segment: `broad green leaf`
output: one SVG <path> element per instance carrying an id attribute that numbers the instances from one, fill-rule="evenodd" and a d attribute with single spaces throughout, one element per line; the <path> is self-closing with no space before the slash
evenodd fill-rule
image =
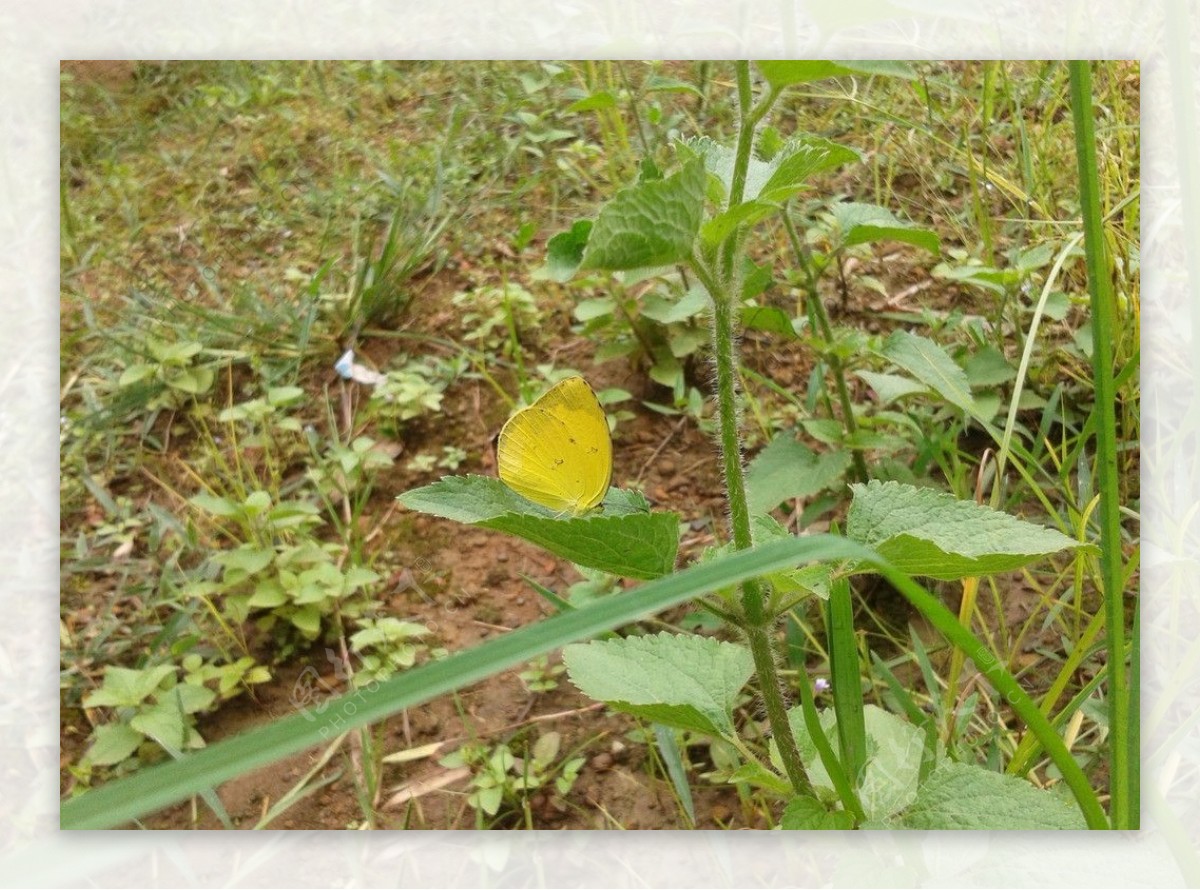
<path id="1" fill-rule="evenodd" d="M 253 575 L 269 566 L 275 558 L 276 553 L 273 548 L 259 548 L 249 544 L 245 544 L 235 549 L 218 553 L 212 557 L 214 562 L 224 566 L 227 574 L 232 571 L 239 572 L 244 576 Z"/>
<path id="2" fill-rule="evenodd" d="M 295 386 L 282 386 L 268 389 L 267 394 L 267 402 L 273 406 L 282 407 L 299 401 L 306 394 L 303 388 Z"/>
<path id="3" fill-rule="evenodd" d="M 643 300 L 642 314 L 662 324 L 668 324 L 686 321 L 709 309 L 712 301 L 702 286 L 695 285 L 677 300 L 671 301 L 655 294 L 648 294 Z"/>
<path id="4" fill-rule="evenodd" d="M 142 711 L 130 721 L 130 726 L 135 730 L 167 747 L 178 749 L 183 748 L 187 737 L 188 729 L 185 716 L 178 703 L 170 696 L 164 696 L 163 700 L 156 702 L 153 706 Z"/>
<path id="5" fill-rule="evenodd" d="M 740 311 L 741 324 L 747 329 L 758 330 L 781 335 L 790 340 L 798 339 L 798 334 L 792 319 L 787 313 L 777 307 L 763 306 L 743 306 Z"/>
<path id="6" fill-rule="evenodd" d="M 1061 533 L 929 488 L 873 480 L 865 485 L 852 484 L 853 500 L 846 521 L 846 537 L 875 549 L 895 566 L 909 574 L 949 580 L 1013 570 L 1055 552 L 1084 545 Z"/>
<path id="7" fill-rule="evenodd" d="M 899 219 L 889 209 L 876 205 L 851 202 L 835 203 L 830 210 L 840 233 L 839 246 L 848 246 L 884 240 L 899 241 L 912 244 L 935 254 L 941 249 L 938 236 L 931 230 L 917 227 L 914 223 Z"/>
<path id="8" fill-rule="evenodd" d="M 678 546 L 678 517 L 672 513 L 649 513 L 644 496 L 611 488 L 603 504 L 604 514 L 574 518 L 557 517 L 550 511 L 524 499 L 495 478 L 475 476 L 446 477 L 436 483 L 404 493 L 398 498 L 406 507 L 461 522 L 494 529 L 519 536 L 577 564 L 624 577 L 651 579 L 672 571 Z"/>
<path id="9" fill-rule="evenodd" d="M 750 464 L 746 473 L 746 486 L 749 509 L 754 513 L 766 512 L 785 500 L 812 495 L 834 483 L 842 476 L 851 461 L 849 451 L 838 451 L 818 454 L 803 445 L 791 433 L 781 433 L 774 438 Z"/>
<path id="10" fill-rule="evenodd" d="M 564 110 L 569 113 L 606 109 L 616 106 L 616 99 L 610 91 L 600 90 L 574 102 Z"/>
<path id="11" fill-rule="evenodd" d="M 216 698 L 216 692 L 212 689 L 202 685 L 187 683 L 183 683 L 174 687 L 167 695 L 178 696 L 179 705 L 184 713 L 191 714 L 207 709 Z"/>
<path id="12" fill-rule="evenodd" d="M 812 176 L 854 162 L 861 161 L 861 155 L 853 149 L 820 137 L 812 136 L 803 136 L 789 141 L 769 164 L 771 173 L 759 190 L 746 196 L 777 204 L 783 203 L 796 194 Z"/>
<path id="13" fill-rule="evenodd" d="M 122 722 L 97 726 L 93 732 L 93 742 L 83 758 L 94 766 L 110 766 L 120 763 L 133 754 L 145 738 L 143 734 Z"/>
<path id="14" fill-rule="evenodd" d="M 550 238 L 547 244 L 547 260 L 545 265 L 535 276 L 559 282 L 567 282 L 578 269 L 583 258 L 593 224 L 591 220 L 581 220 L 574 223 L 571 228 Z"/>
<path id="15" fill-rule="evenodd" d="M 1001 352 L 991 345 L 983 347 L 967 360 L 965 366 L 965 373 L 971 387 L 983 387 L 996 386 L 1013 380 L 1016 376 L 1016 371 Z"/>
<path id="16" fill-rule="evenodd" d="M 976 409 L 966 374 L 938 344 L 927 338 L 902 330 L 892 332 L 884 344 L 882 352 L 885 357 L 908 372 L 931 388 L 952 404 L 974 416 Z"/>
<path id="17" fill-rule="evenodd" d="M 321 615 L 319 609 L 311 604 L 296 610 L 291 617 L 291 622 L 307 639 L 314 639 L 319 635 Z"/>
<path id="18" fill-rule="evenodd" d="M 104 679 L 100 689 L 93 691 L 84 698 L 83 703 L 85 707 L 133 707 L 140 704 L 158 689 L 167 678 L 174 675 L 177 669 L 175 665 L 167 664 L 139 670 L 114 666 L 110 666 L 105 669 Z"/>
<path id="19" fill-rule="evenodd" d="M 936 768 L 921 787 L 915 800 L 896 821 L 899 827 L 924 830 L 1073 830 L 1087 827 L 1079 809 L 1052 792 L 1037 789 L 1026 781 L 974 765 L 946 762 Z"/>
<path id="20" fill-rule="evenodd" d="M 641 182 L 621 190 L 602 208 L 591 230 L 579 267 L 585 269 L 623 270 L 669 265 L 690 258 L 703 213 L 705 175 L 703 165 L 697 160 L 686 162 L 680 171 L 664 179 Z"/>
<path id="21" fill-rule="evenodd" d="M 227 517 L 235 515 L 239 512 L 239 506 L 227 498 L 201 493 L 192 497 L 188 502 L 211 514 L 220 517 Z"/>
<path id="22" fill-rule="evenodd" d="M 866 382 L 874 391 L 881 405 L 887 405 L 899 399 L 909 395 L 928 392 L 928 387 L 910 378 L 898 375 L 880 373 L 863 370 L 858 370 L 853 373 Z"/>
<path id="23" fill-rule="evenodd" d="M 694 635 L 663 634 L 599 641 L 565 647 L 562 654 L 571 680 L 583 693 L 616 709 L 668 726 L 729 737 L 734 734 L 732 714 L 739 692 L 753 673 L 753 660 L 748 650 L 740 646 Z"/>
<path id="24" fill-rule="evenodd" d="M 830 811 L 819 801 L 812 797 L 795 797 L 787 804 L 781 819 L 780 827 L 785 830 L 848 830 L 853 828 L 854 824 L 853 816 L 844 810 Z"/>
<path id="25" fill-rule="evenodd" d="M 769 162 L 750 157 L 747 169 L 742 203 L 728 210 L 706 225 L 706 243 L 719 242 L 718 230 L 727 232 L 742 222 L 752 222 L 778 210 L 778 205 L 794 195 L 812 175 L 861 159 L 857 151 L 820 137 L 804 135 L 790 139 Z M 729 194 L 736 160 L 734 150 L 707 137 L 697 137 L 681 143 L 682 152 L 702 159 L 706 170 L 717 178 L 724 188 L 723 197 Z"/>
<path id="26" fill-rule="evenodd" d="M 924 732 L 908 722 L 874 705 L 866 704 L 863 711 L 867 740 L 866 765 L 859 783 L 858 796 L 868 820 L 883 819 L 900 811 L 916 799 L 920 767 L 925 743 Z M 804 723 L 801 707 L 789 709 L 788 716 L 804 763 L 808 765 L 810 778 L 815 787 L 833 792 L 833 786 Z M 835 712 L 830 708 L 820 712 L 820 722 L 833 750 L 838 750 Z M 773 749 L 773 757 L 779 757 Z"/>
<path id="27" fill-rule="evenodd" d="M 916 76 L 909 64 L 901 61 L 849 60 L 828 61 L 808 60 L 761 60 L 754 63 L 770 85 L 777 90 L 796 84 L 827 78 L 866 74 L 871 75 L 877 74 L 911 79 Z"/>
<path id="28" fill-rule="evenodd" d="M 125 387 L 138 383 L 153 376 L 156 371 L 156 366 L 152 365 L 139 363 L 130 366 L 125 369 L 118 380 L 118 386 Z"/>
<path id="29" fill-rule="evenodd" d="M 205 392 L 211 387 L 214 377 L 214 372 L 209 368 L 187 368 L 169 376 L 169 385 L 173 388 L 191 395 L 197 395 Z"/>

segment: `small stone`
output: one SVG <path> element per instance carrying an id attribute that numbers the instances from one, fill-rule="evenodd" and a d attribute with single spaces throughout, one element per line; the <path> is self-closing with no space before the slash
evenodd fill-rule
<path id="1" fill-rule="evenodd" d="M 603 772 L 611 769 L 614 763 L 614 758 L 611 753 L 603 752 L 591 758 L 589 762 L 591 767 L 598 771 Z"/>

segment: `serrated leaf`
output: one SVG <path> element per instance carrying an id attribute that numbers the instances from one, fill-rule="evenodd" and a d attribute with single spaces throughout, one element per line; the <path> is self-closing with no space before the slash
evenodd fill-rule
<path id="1" fill-rule="evenodd" d="M 661 180 L 644 181 L 621 190 L 602 208 L 592 228 L 578 268 L 585 269 L 623 270 L 669 265 L 689 258 L 702 219 L 705 178 L 703 165 L 697 160 L 686 162 L 680 171 Z"/>
<path id="2" fill-rule="evenodd" d="M 840 246 L 848 246 L 884 240 L 899 241 L 912 244 L 935 254 L 941 250 L 938 236 L 931 230 L 917 227 L 914 223 L 900 219 L 886 208 L 876 205 L 853 202 L 841 202 L 833 205 L 830 210 L 840 232 Z"/>
<path id="3" fill-rule="evenodd" d="M 770 163 L 771 173 L 759 190 L 746 196 L 777 204 L 787 201 L 795 195 L 812 176 L 861 159 L 860 154 L 853 149 L 820 137 L 804 136 L 790 140 Z"/>
<path id="4" fill-rule="evenodd" d="M 785 830 L 848 830 L 854 828 L 854 820 L 852 815 L 844 810 L 830 811 L 814 797 L 794 797 L 787 805 L 781 818 L 780 827 Z"/>
<path id="5" fill-rule="evenodd" d="M 135 730 L 167 747 L 183 749 L 187 734 L 186 718 L 178 703 L 171 697 L 165 697 L 162 701 L 156 702 L 153 706 L 142 711 L 130 721 L 130 726 Z"/>
<path id="6" fill-rule="evenodd" d="M 875 393 L 881 405 L 887 405 L 899 399 L 909 395 L 928 392 L 928 387 L 910 378 L 898 375 L 880 373 L 863 370 L 858 370 L 853 373 L 869 385 Z"/>
<path id="7" fill-rule="evenodd" d="M 234 570 L 247 575 L 252 575 L 264 569 L 275 559 L 276 553 L 273 548 L 258 548 L 251 545 L 243 545 L 235 549 L 214 554 L 212 558 L 214 562 L 225 567 L 226 571 Z"/>
<path id="8" fill-rule="evenodd" d="M 896 567 L 908 574 L 950 580 L 1014 570 L 1052 553 L 1084 545 L 1061 533 L 932 489 L 874 480 L 866 484 L 852 484 L 853 500 L 846 521 L 846 536 L 871 547 Z"/>
<path id="9" fill-rule="evenodd" d="M 931 388 L 952 404 L 973 415 L 977 412 L 966 374 L 938 344 L 927 338 L 902 330 L 896 330 L 890 335 L 884 345 L 882 352 L 885 357 L 908 372 Z"/>
<path id="10" fill-rule="evenodd" d="M 83 758 L 94 766 L 110 766 L 120 763 L 133 754 L 146 737 L 128 725 L 120 723 L 97 726 L 93 732 L 93 742 Z"/>
<path id="11" fill-rule="evenodd" d="M 592 220 L 581 220 L 574 223 L 571 228 L 550 238 L 547 244 L 547 258 L 545 266 L 540 269 L 535 277 L 547 279 L 558 282 L 567 282 L 578 269 L 583 257 L 593 225 Z"/>
<path id="12" fill-rule="evenodd" d="M 924 751 L 925 737 L 923 731 L 902 719 L 874 705 L 868 704 L 862 709 L 867 739 L 867 760 L 859 783 L 858 796 L 868 819 L 883 819 L 900 811 L 916 799 L 920 767 Z M 814 743 L 806 728 L 801 710 L 797 707 L 789 710 L 788 715 L 803 762 L 809 766 L 810 778 L 816 788 L 833 790 L 833 784 L 821 761 Z M 838 750 L 836 716 L 832 708 L 819 713 L 821 725 L 834 751 Z"/>
<path id="13" fill-rule="evenodd" d="M 183 683 L 174 687 L 168 694 L 178 696 L 179 705 L 184 713 L 193 714 L 206 709 L 212 704 L 216 697 L 216 692 L 212 689 L 202 685 L 187 683 Z"/>
<path id="14" fill-rule="evenodd" d="M 752 513 L 766 512 L 785 500 L 814 494 L 838 480 L 849 465 L 850 455 L 845 450 L 818 454 L 799 442 L 788 432 L 776 436 L 750 464 L 746 473 L 746 484 L 748 505 Z"/>
<path id="15" fill-rule="evenodd" d="M 1026 781 L 974 765 L 947 762 L 936 768 L 921 787 L 916 799 L 898 820 L 900 827 L 924 830 L 956 829 L 961 830 L 1066 830 L 1086 829 L 1086 823 L 1079 809 L 1051 792 L 1037 789 Z"/>
<path id="16" fill-rule="evenodd" d="M 542 507 L 524 499 L 495 478 L 475 476 L 446 477 L 436 483 L 404 493 L 398 498 L 406 507 L 461 522 L 499 530 L 523 538 L 577 564 L 620 576 L 647 580 L 672 572 L 678 547 L 678 516 L 673 513 L 648 513 L 648 504 L 642 494 L 611 488 L 605 499 L 602 514 L 575 518 L 559 517 Z"/>
<path id="17" fill-rule="evenodd" d="M 309 605 L 296 610 L 291 617 L 291 622 L 307 639 L 315 639 L 320 631 L 320 612 L 317 607 Z"/>
<path id="18" fill-rule="evenodd" d="M 601 516 L 564 521 L 520 514 L 508 514 L 476 524 L 522 537 L 571 562 L 618 576 L 648 580 L 673 572 L 678 546 L 679 516 L 673 513 L 653 513 L 618 516 Z"/>
<path id="19" fill-rule="evenodd" d="M 790 139 L 769 162 L 750 157 L 747 168 L 742 202 L 714 218 L 705 228 L 705 241 L 710 244 L 719 242 L 737 224 L 756 221 L 778 210 L 778 206 L 796 193 L 812 175 L 861 159 L 857 151 L 820 137 L 803 135 Z M 715 176 L 724 187 L 723 195 L 729 195 L 736 159 L 734 150 L 707 137 L 688 139 L 682 144 L 685 151 L 702 160 L 707 171 Z"/>
<path id="20" fill-rule="evenodd" d="M 739 693 L 754 671 L 751 653 L 741 646 L 693 635 L 672 635 L 664 632 L 654 636 L 634 637 L 571 645 L 562 650 L 571 681 L 585 694 L 612 707 L 669 726 L 729 737 L 734 733 L 732 714 Z"/>
<path id="21" fill-rule="evenodd" d="M 139 705 L 162 685 L 163 681 L 176 673 L 175 665 L 166 664 L 142 669 L 134 669 L 112 666 L 106 667 L 102 687 L 90 693 L 83 700 L 84 707 L 133 707 Z"/>

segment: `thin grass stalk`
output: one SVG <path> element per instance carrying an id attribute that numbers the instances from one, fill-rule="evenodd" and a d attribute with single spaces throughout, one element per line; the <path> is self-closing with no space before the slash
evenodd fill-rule
<path id="1" fill-rule="evenodd" d="M 1109 678 L 1110 740 L 1110 801 L 1113 829 L 1133 829 L 1138 827 L 1138 803 L 1132 794 L 1135 762 L 1130 742 L 1138 734 L 1130 732 L 1130 721 L 1138 718 L 1129 708 L 1129 677 L 1126 667 L 1124 596 L 1115 411 L 1116 401 L 1112 362 L 1112 338 L 1114 330 L 1114 303 L 1106 258 L 1094 133 L 1090 64 L 1084 60 L 1069 62 L 1071 104 L 1073 110 L 1086 260 L 1092 312 L 1097 461 L 1095 469 L 1100 497 L 1099 518 L 1101 551 L 1100 563 L 1104 597 Z"/>

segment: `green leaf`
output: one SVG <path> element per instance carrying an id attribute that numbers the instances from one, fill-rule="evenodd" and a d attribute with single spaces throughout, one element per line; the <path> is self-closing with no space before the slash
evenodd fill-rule
<path id="1" fill-rule="evenodd" d="M 647 580 L 667 574 L 673 570 L 678 547 L 679 518 L 676 513 L 632 514 L 624 516 L 602 516 L 563 521 L 528 515 L 508 514 L 476 524 L 522 537 L 571 562 L 619 576 Z"/>
<path id="2" fill-rule="evenodd" d="M 898 375 L 879 373 L 863 370 L 853 372 L 871 387 L 881 405 L 887 405 L 905 396 L 928 392 L 928 387 L 910 378 Z"/>
<path id="3" fill-rule="evenodd" d="M 166 664 L 139 670 L 113 666 L 106 667 L 102 687 L 90 693 L 83 701 L 84 707 L 136 707 L 155 692 L 166 679 L 174 675 L 177 669 L 175 665 Z"/>
<path id="4" fill-rule="evenodd" d="M 740 691 L 753 672 L 753 658 L 744 647 L 704 637 L 663 633 L 657 635 L 600 641 L 566 647 L 562 654 L 571 680 L 584 694 L 619 710 L 668 726 L 728 737 L 734 736 L 732 713 Z"/>
<path id="5" fill-rule="evenodd" d="M 787 313 L 777 307 L 763 306 L 742 306 L 740 312 L 740 318 L 742 326 L 747 329 L 758 330 L 781 335 L 790 340 L 794 340 L 799 338 L 792 319 Z"/>
<path id="6" fill-rule="evenodd" d="M 811 176 L 862 158 L 857 151 L 820 137 L 804 135 L 790 139 L 769 162 L 751 158 L 747 168 L 742 203 L 718 216 L 705 227 L 707 244 L 718 243 L 720 231 L 727 232 L 742 222 L 752 222 L 778 210 L 780 204 L 796 194 Z M 680 144 L 682 151 L 702 160 L 707 172 L 712 173 L 724 187 L 723 195 L 727 195 L 731 185 L 736 158 L 734 150 L 707 137 L 697 137 Z"/>
<path id="7" fill-rule="evenodd" d="M 941 249 L 938 236 L 931 230 L 919 228 L 913 223 L 899 219 L 889 209 L 876 205 L 852 202 L 835 203 L 830 210 L 840 232 L 839 245 L 843 247 L 883 240 L 899 241 L 912 244 L 935 254 Z"/>
<path id="8" fill-rule="evenodd" d="M 186 718 L 178 702 L 170 696 L 166 696 L 162 701 L 156 702 L 153 706 L 142 711 L 130 721 L 130 726 L 135 730 L 155 740 L 165 747 L 180 749 L 184 747 L 188 732 Z"/>
<path id="9" fill-rule="evenodd" d="M 820 137 L 806 135 L 789 141 L 769 165 L 770 175 L 760 189 L 747 197 L 777 204 L 781 204 L 795 195 L 806 183 L 809 178 L 823 172 L 834 169 L 848 163 L 861 161 L 861 156 L 856 150 Z"/>
<path id="10" fill-rule="evenodd" d="M 239 512 L 239 506 L 227 498 L 201 493 L 192 497 L 188 502 L 213 515 L 221 517 L 229 517 L 235 515 Z"/>
<path id="11" fill-rule="evenodd" d="M 130 366 L 125 369 L 118 380 L 118 387 L 126 387 L 140 382 L 153 376 L 156 370 L 156 366 L 152 365 L 139 363 Z"/>
<path id="12" fill-rule="evenodd" d="M 969 358 L 965 365 L 965 373 L 971 388 L 996 386 L 1013 380 L 1016 376 L 1016 371 L 1001 352 L 991 345 L 983 347 Z"/>
<path id="13" fill-rule="evenodd" d="M 120 763 L 133 754 L 146 737 L 128 725 L 121 723 L 98 725 L 92 733 L 93 741 L 83 759 L 94 766 L 110 766 Z"/>
<path id="14" fill-rule="evenodd" d="M 907 371 L 938 393 L 949 402 L 972 415 L 977 413 L 966 374 L 938 344 L 927 338 L 902 330 L 896 330 L 889 336 L 881 352 L 886 358 Z"/>
<path id="15" fill-rule="evenodd" d="M 1052 553 L 1085 545 L 1059 532 L 932 489 L 874 480 L 866 484 L 852 484 L 853 500 L 846 521 L 846 537 L 871 547 L 907 574 L 950 580 L 1014 570 Z"/>
<path id="16" fill-rule="evenodd" d="M 846 450 L 817 454 L 796 440 L 792 433 L 781 433 L 774 438 L 750 464 L 746 473 L 746 487 L 749 510 L 754 513 L 766 512 L 785 500 L 812 495 L 836 482 L 849 466 L 850 455 Z"/>
<path id="17" fill-rule="evenodd" d="M 947 762 L 936 768 L 920 789 L 916 799 L 899 819 L 899 827 L 924 830 L 956 829 L 961 830 L 1073 830 L 1087 828 L 1080 810 L 1052 792 L 1037 789 L 1026 781 L 974 765 Z"/>
<path id="18" fill-rule="evenodd" d="M 257 584 L 247 603 L 250 608 L 275 608 L 286 603 L 288 598 L 283 588 L 275 578 L 268 578 Z"/>
<path id="19" fill-rule="evenodd" d="M 266 397 L 269 404 L 278 407 L 282 407 L 296 402 L 305 396 L 305 390 L 297 386 L 282 386 L 269 388 Z"/>
<path id="20" fill-rule="evenodd" d="M 611 108 L 616 105 L 616 99 L 610 91 L 600 90 L 576 101 L 563 110 L 568 113 L 573 113 Z"/>
<path id="21" fill-rule="evenodd" d="M 571 228 L 550 238 L 547 244 L 547 260 L 545 266 L 534 276 L 558 282 L 566 282 L 572 277 L 579 267 L 585 251 L 593 225 L 592 220 L 581 220 L 574 223 Z"/>
<path id="22" fill-rule="evenodd" d="M 787 804 L 781 819 L 780 827 L 785 830 L 851 830 L 854 826 L 854 820 L 852 815 L 844 810 L 830 811 L 819 801 L 812 797 L 795 797 Z"/>
<path id="23" fill-rule="evenodd" d="M 648 513 L 644 496 L 611 488 L 603 504 L 604 515 L 562 518 L 516 494 L 499 480 L 484 476 L 446 477 L 436 483 L 401 494 L 398 499 L 406 507 L 461 522 L 491 528 L 521 537 L 577 564 L 624 577 L 650 579 L 672 571 L 678 546 L 678 516 L 673 513 Z"/>
<path id="24" fill-rule="evenodd" d="M 883 819 L 900 811 L 916 799 L 920 767 L 924 750 L 925 736 L 921 730 L 898 717 L 874 705 L 868 704 L 862 708 L 867 740 L 866 765 L 858 783 L 858 796 L 868 820 Z M 817 788 L 833 791 L 833 786 L 804 723 L 802 709 L 797 707 L 789 709 L 788 716 L 804 763 L 809 765 L 810 779 Z M 819 712 L 821 725 L 834 751 L 838 750 L 836 717 L 832 708 Z"/>
<path id="25" fill-rule="evenodd" d="M 646 92 L 689 92 L 702 97 L 701 91 L 694 84 L 675 78 L 656 74 L 647 78 L 643 85 Z"/>
<path id="26" fill-rule="evenodd" d="M 583 269 L 623 270 L 669 265 L 689 258 L 701 222 L 703 211 L 705 176 L 703 165 L 697 160 L 686 162 L 680 171 L 664 179 L 641 182 L 621 190 L 602 208 L 589 237 L 579 267 Z"/>
<path id="27" fill-rule="evenodd" d="M 261 571 L 271 564 L 276 554 L 274 548 L 259 548 L 249 544 L 245 544 L 235 549 L 214 554 L 212 558 L 214 562 L 225 567 L 226 573 L 233 572 L 239 572 L 246 576 L 255 574 Z"/>
<path id="28" fill-rule="evenodd" d="M 291 617 L 291 622 L 308 639 L 314 639 L 319 635 L 320 629 L 321 613 L 317 607 L 309 605 L 296 610 Z"/>
<path id="29" fill-rule="evenodd" d="M 679 299 L 672 301 L 655 294 L 648 294 L 643 300 L 642 314 L 647 317 L 662 324 L 670 324 L 686 321 L 711 308 L 711 299 L 703 287 L 697 284 L 692 287 Z"/>
<path id="30" fill-rule="evenodd" d="M 191 714 L 207 709 L 212 704 L 216 697 L 216 692 L 206 686 L 188 683 L 183 683 L 174 687 L 167 695 L 178 695 L 179 705 L 184 713 Z"/>
<path id="31" fill-rule="evenodd" d="M 894 76 L 911 79 L 916 76 L 910 65 L 904 62 L 867 60 L 855 61 L 846 60 L 832 61 L 802 60 L 763 60 L 754 62 L 769 84 L 777 90 L 796 84 L 827 78 L 862 74 Z"/>

